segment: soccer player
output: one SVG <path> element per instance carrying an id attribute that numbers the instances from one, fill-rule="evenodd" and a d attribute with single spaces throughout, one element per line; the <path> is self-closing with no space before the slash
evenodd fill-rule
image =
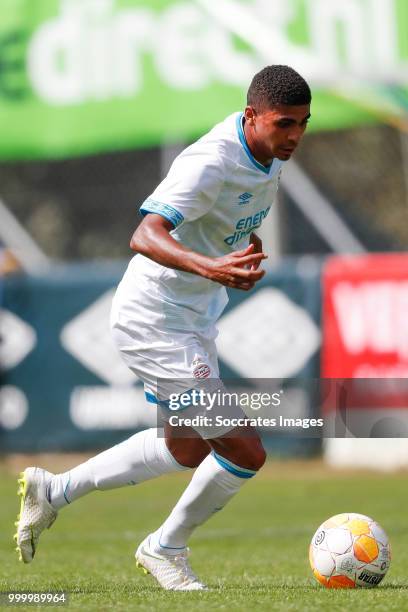
<path id="1" fill-rule="evenodd" d="M 147 402 L 160 403 L 161 411 L 166 414 L 166 401 L 174 391 L 191 388 L 192 381 L 212 380 L 221 388 L 214 340 L 217 334 L 215 324 L 227 302 L 226 287 L 249 291 L 264 276 L 260 264 L 265 258 L 261 241 L 254 232 L 266 217 L 275 198 L 283 163 L 291 157 L 305 131 L 310 114 L 311 93 L 308 84 L 297 72 L 288 66 L 272 65 L 255 74 L 248 91 L 244 113 L 234 113 L 181 153 L 174 162 L 167 176 L 140 208 L 144 218 L 133 235 L 130 245 L 137 254 L 131 261 L 113 300 L 111 323 L 115 339 L 127 365 L 144 382 Z M 198 426 L 193 430 L 184 429 L 183 438 L 167 420 L 162 437 L 154 428 L 140 432 L 65 473 L 55 475 L 40 468 L 27 468 L 20 479 L 21 509 L 15 538 L 21 559 L 27 564 L 33 559 L 41 532 L 53 523 L 59 510 L 91 491 L 133 485 L 169 472 L 197 468 L 188 486 L 166 520 L 138 546 L 136 563 L 152 575 L 165 590 L 201 590 L 207 588 L 193 573 L 187 558 L 187 542 L 194 530 L 222 508 L 263 465 L 266 455 L 257 432 L 248 427 Z"/>

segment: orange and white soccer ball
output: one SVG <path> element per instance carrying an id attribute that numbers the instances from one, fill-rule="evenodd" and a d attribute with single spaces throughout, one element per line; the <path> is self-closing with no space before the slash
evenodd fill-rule
<path id="1" fill-rule="evenodd" d="M 317 530 L 312 539 L 309 551 L 310 564 L 317 580 L 326 587 L 334 588 L 375 587 L 381 582 L 390 566 L 391 554 L 389 540 L 384 530 L 372 519 L 364 515 L 355 513 L 342 513 L 334 516 L 325 521 Z"/>

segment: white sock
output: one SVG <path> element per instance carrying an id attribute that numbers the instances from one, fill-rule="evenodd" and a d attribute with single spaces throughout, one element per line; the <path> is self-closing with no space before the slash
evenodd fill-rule
<path id="1" fill-rule="evenodd" d="M 255 471 L 239 467 L 212 451 L 202 462 L 196 470 L 191 481 L 169 516 L 163 524 L 151 537 L 151 543 L 156 552 L 164 553 L 164 548 L 168 554 L 177 554 L 178 550 L 185 548 L 188 539 L 196 527 L 204 523 L 215 512 L 222 509 L 225 505 L 239 490 L 248 479 L 255 475 Z"/>
<path id="2" fill-rule="evenodd" d="M 47 491 L 47 496 L 52 506 L 58 509 L 94 490 L 105 490 L 139 483 L 156 477 L 166 473 L 189 469 L 178 463 L 167 448 L 164 437 L 157 437 L 157 429 L 150 429 L 139 432 L 121 443 L 101 453 L 67 472 L 54 476 Z"/>

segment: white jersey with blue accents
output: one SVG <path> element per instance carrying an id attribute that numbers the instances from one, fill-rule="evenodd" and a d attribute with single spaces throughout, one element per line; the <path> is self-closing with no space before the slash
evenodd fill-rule
<path id="1" fill-rule="evenodd" d="M 247 247 L 250 233 L 260 227 L 270 210 L 277 192 L 282 162 L 276 158 L 269 167 L 263 166 L 254 159 L 245 140 L 242 113 L 234 113 L 181 153 L 174 161 L 167 176 L 139 209 L 143 215 L 155 213 L 163 216 L 173 224 L 172 237 L 190 249 L 212 257 L 220 256 Z M 167 268 L 141 255 L 135 255 L 119 289 L 128 293 L 143 292 L 143 300 L 139 304 L 141 308 L 147 307 L 152 313 L 150 321 L 154 325 L 163 325 L 171 329 L 205 331 L 219 318 L 228 300 L 225 288 L 217 283 L 193 274 Z M 137 308 L 136 300 L 132 303 Z"/>

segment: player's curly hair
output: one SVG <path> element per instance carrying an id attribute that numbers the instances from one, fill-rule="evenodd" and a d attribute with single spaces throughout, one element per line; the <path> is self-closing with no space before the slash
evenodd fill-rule
<path id="1" fill-rule="evenodd" d="M 303 77 L 292 68 L 285 65 L 271 65 L 264 68 L 254 76 L 248 90 L 247 97 L 247 104 L 260 111 L 273 107 L 275 105 L 303 105 L 311 103 L 311 92 L 309 86 Z"/>

